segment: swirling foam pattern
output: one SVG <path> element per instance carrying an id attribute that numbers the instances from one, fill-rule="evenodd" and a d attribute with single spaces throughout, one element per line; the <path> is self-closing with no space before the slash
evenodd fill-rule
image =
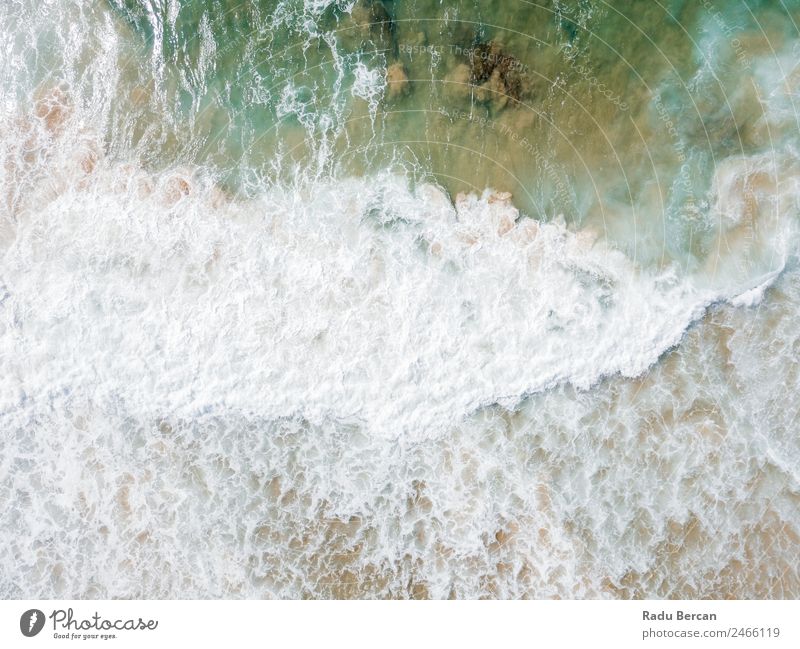
<path id="1" fill-rule="evenodd" d="M 778 1 L 753 13 L 739 2 L 654 4 L 636 11 L 617 2 L 519 3 L 504 25 L 493 24 L 491 3 L 420 3 L 412 10 L 381 2 L 72 2 L 11 3 L 0 9 L 2 99 L 0 193 L 0 593 L 3 597 L 797 597 L 800 593 L 800 440 L 797 420 L 800 284 L 797 262 L 800 168 L 796 106 L 800 13 Z"/>

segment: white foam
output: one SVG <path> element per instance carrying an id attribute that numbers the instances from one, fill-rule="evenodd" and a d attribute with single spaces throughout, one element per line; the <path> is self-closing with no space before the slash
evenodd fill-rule
<path id="1" fill-rule="evenodd" d="M 656 274 L 636 268 L 623 254 L 561 225 L 518 218 L 506 195 L 460 197 L 455 210 L 430 198 L 437 190 L 424 186 L 415 193 L 397 176 L 314 184 L 295 191 L 272 191 L 252 201 L 215 210 L 200 182 L 187 197 L 170 191 L 168 175 L 151 183 L 162 189 L 143 199 L 128 166 L 106 165 L 93 181 L 65 187 L 46 201 L 29 207 L 4 258 L 3 280 L 9 293 L 2 312 L 5 325 L 0 343 L 14 369 L 2 379 L 3 411 L 20 409 L 20 384 L 29 394 L 84 389 L 109 402 L 122 398 L 139 415 L 192 417 L 205 412 L 242 411 L 273 419 L 298 414 L 313 422 L 354 421 L 376 436 L 432 436 L 485 404 L 515 402 L 527 394 L 567 382 L 586 389 L 606 375 L 638 376 L 675 343 L 709 303 L 730 296 L 700 289 L 671 271 Z"/>
<path id="2" fill-rule="evenodd" d="M 103 123 L 114 88 L 112 40 L 105 59 L 93 53 L 94 76 L 72 75 L 93 80 L 60 137 L 29 123 L 20 133 L 16 114 L 0 127 L 9 154 L 0 169 L 0 251 L 0 423 L 7 434 L 0 438 L 0 594 L 7 597 L 235 597 L 406 596 L 421 583 L 432 597 L 718 596 L 731 583 L 739 596 L 795 596 L 797 481 L 796 409 L 785 396 L 797 391 L 797 269 L 779 277 L 796 257 L 797 174 L 789 145 L 780 155 L 729 158 L 716 166 L 708 221 L 719 242 L 706 267 L 690 277 L 675 268 L 648 272 L 586 231 L 571 232 L 556 215 L 547 223 L 521 217 L 509 196 L 491 191 L 451 198 L 433 184 L 410 189 L 405 178 L 387 174 L 263 190 L 253 201 L 233 200 L 213 185 L 213 178 L 187 167 L 153 175 L 130 163 L 102 156 L 103 139 L 81 126 Z M 317 131 L 301 87 L 286 86 L 282 109 Z M 791 133 L 791 92 L 775 96 L 776 125 Z M 25 65 L 2 70 L 8 87 L 24 87 Z M 698 327 L 688 327 L 717 299 L 758 311 L 722 305 Z M 597 381 L 608 374 L 636 375 L 651 367 L 643 381 Z M 760 302 L 775 281 L 785 296 Z M 681 340 L 666 362 L 651 364 Z M 482 405 L 515 405 L 514 413 Z M 315 12 L 331 3 L 305 2 Z M 5 116 L 18 108 L 4 99 Z"/>

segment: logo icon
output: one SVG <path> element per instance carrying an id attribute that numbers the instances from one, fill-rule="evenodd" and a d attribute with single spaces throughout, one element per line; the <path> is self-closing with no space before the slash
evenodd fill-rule
<path id="1" fill-rule="evenodd" d="M 22 614 L 20 621 L 20 629 L 23 635 L 27 637 L 31 637 L 35 636 L 43 629 L 45 622 L 45 617 L 43 612 L 37 609 L 30 609 Z"/>

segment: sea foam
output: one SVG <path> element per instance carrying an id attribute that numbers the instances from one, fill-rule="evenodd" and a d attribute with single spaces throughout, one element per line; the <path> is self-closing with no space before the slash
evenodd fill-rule
<path id="1" fill-rule="evenodd" d="M 577 229 L 555 212 L 535 220 L 519 213 L 508 193 L 491 189 L 451 197 L 434 183 L 411 183 L 410 175 L 371 170 L 364 178 L 310 176 L 259 187 L 246 197 L 228 194 L 213 170 L 186 164 L 154 172 L 117 141 L 114 148 L 92 127 L 105 122 L 116 83 L 114 38 L 94 58 L 94 91 L 72 106 L 68 90 L 45 90 L 21 111 L 14 100 L 4 101 L 0 289 L 0 523 L 0 594 L 7 597 L 399 597 L 797 596 L 797 412 L 785 397 L 798 385 L 796 226 L 799 175 L 792 146 L 775 146 L 771 155 L 732 155 L 715 162 L 705 216 L 713 245 L 698 268 L 643 266 L 591 228 Z M 792 133 L 792 81 L 755 61 L 770 107 L 756 136 Z M 300 88 L 287 83 L 279 110 L 314 125 Z M 368 103 L 380 95 L 375 67 L 360 67 L 353 93 Z M 330 2 L 305 2 L 314 13 Z"/>
<path id="2" fill-rule="evenodd" d="M 656 274 L 635 267 L 624 255 L 560 224 L 517 219 L 512 207 L 503 204 L 500 217 L 491 192 L 460 200 L 455 208 L 431 210 L 430 187 L 411 192 L 404 179 L 390 176 L 364 181 L 351 179 L 271 193 L 243 203 L 211 210 L 209 195 L 199 187 L 171 196 L 166 178 L 153 179 L 154 193 L 143 198 L 127 167 L 109 166 L 99 170 L 88 187 L 69 186 L 20 218 L 15 237 L 4 256 L 3 346 L 16 362 L 4 381 L 2 410 L 8 414 L 20 406 L 20 384 L 29 394 L 87 390 L 108 403 L 121 399 L 144 417 L 171 413 L 182 418 L 232 409 L 274 419 L 298 414 L 317 424 L 328 419 L 358 423 L 377 436 L 431 436 L 482 406 L 500 401 L 511 405 L 525 395 L 567 381 L 586 389 L 605 375 L 637 376 L 679 340 L 688 325 L 713 301 L 731 296 L 700 290 L 670 270 Z"/>

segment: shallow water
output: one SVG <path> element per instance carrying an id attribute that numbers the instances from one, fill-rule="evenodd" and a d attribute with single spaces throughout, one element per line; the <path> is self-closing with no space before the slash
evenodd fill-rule
<path id="1" fill-rule="evenodd" d="M 22 2 L 0 7 L 0 82 L 2 89 L 0 199 L 0 593 L 5 597 L 272 597 L 797 598 L 800 594 L 798 378 L 800 272 L 797 263 L 800 6 L 794 2 L 389 2 L 137 0 Z"/>

